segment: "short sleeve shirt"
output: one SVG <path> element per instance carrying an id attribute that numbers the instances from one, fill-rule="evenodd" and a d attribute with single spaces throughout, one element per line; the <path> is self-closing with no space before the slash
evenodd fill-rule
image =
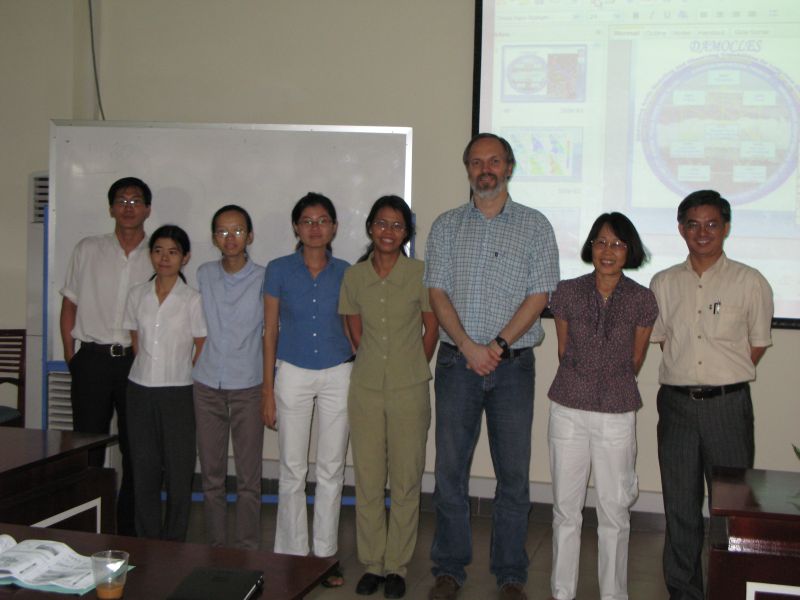
<path id="1" fill-rule="evenodd" d="M 567 343 L 554 380 L 548 394 L 551 400 L 570 408 L 599 412 L 614 413 L 628 412 L 638 409 L 642 405 L 633 365 L 634 338 L 637 327 L 652 327 L 659 311 L 654 296 L 650 290 L 623 275 L 609 299 L 605 303 L 596 288 L 594 272 L 581 277 L 560 282 L 551 299 L 550 309 L 555 317 L 567 322 Z"/>
<path id="2" fill-rule="evenodd" d="M 264 278 L 265 268 L 248 260 L 242 269 L 235 273 L 227 273 L 224 269 L 221 260 L 204 263 L 197 269 L 197 277 L 208 333 L 202 352 L 193 370 L 193 379 L 212 388 L 230 390 L 250 388 L 261 384 L 263 379 L 263 297 L 261 291 Z"/>
<path id="3" fill-rule="evenodd" d="M 339 303 L 339 313 L 346 315 L 360 315 L 362 322 L 362 335 L 351 376 L 351 380 L 366 388 L 375 390 L 397 389 L 430 380 L 431 374 L 422 341 L 422 312 L 431 312 L 427 291 L 422 282 L 424 265 L 422 261 L 411 259 L 401 255 L 388 275 L 382 280 L 375 271 L 370 259 L 358 263 L 346 271 L 342 286 Z"/>
<path id="4" fill-rule="evenodd" d="M 729 259 L 723 254 L 714 265 L 700 276 L 693 269 L 689 260 L 660 272 L 653 277 L 650 286 L 655 294 L 660 311 L 650 341 L 664 343 L 658 381 L 662 384 L 685 386 L 719 386 L 754 380 L 757 372 L 751 358 L 751 347 L 766 347 L 771 345 L 771 322 L 773 314 L 773 297 L 770 285 L 756 269 Z"/>
<path id="5" fill-rule="evenodd" d="M 137 332 L 138 348 L 129 376 L 130 381 L 148 387 L 165 387 L 192 385 L 192 359 L 194 351 L 194 338 L 203 338 L 207 333 L 200 294 L 179 279 L 160 306 L 153 281 L 147 281 L 131 289 L 128 299 L 124 324 L 126 328 Z"/>
<path id="6" fill-rule="evenodd" d="M 342 279 L 349 264 L 345 261 L 329 255 L 326 267 L 314 279 L 306 266 L 300 249 L 295 253 L 271 261 L 267 266 L 264 282 L 263 293 L 279 299 L 279 330 L 276 358 L 302 368 L 318 370 L 332 367 L 346 361 L 352 354 L 350 343 L 345 334 L 342 320 L 337 311 L 337 306 Z"/>
<path id="7" fill-rule="evenodd" d="M 553 292 L 559 280 L 558 250 L 551 224 L 540 212 L 516 203 L 508 198 L 502 212 L 488 220 L 472 202 L 444 213 L 435 220 L 427 241 L 424 285 L 429 288 L 440 288 L 447 294 L 456 311 L 467 334 L 477 343 L 486 344 L 496 337 L 529 295 Z M 514 349 L 538 345 L 545 336 L 538 318 L 533 326 L 513 344 Z M 445 331 L 440 329 L 441 339 L 453 343 Z"/>
<path id="8" fill-rule="evenodd" d="M 102 344 L 120 343 L 126 346 L 130 345 L 129 331 L 123 326 L 126 302 L 130 288 L 147 280 L 153 273 L 146 236 L 138 246 L 126 256 L 114 232 L 109 234 L 84 238 L 76 245 L 67 268 L 66 281 L 59 293 L 77 305 L 76 322 L 71 334 L 77 340 Z"/>

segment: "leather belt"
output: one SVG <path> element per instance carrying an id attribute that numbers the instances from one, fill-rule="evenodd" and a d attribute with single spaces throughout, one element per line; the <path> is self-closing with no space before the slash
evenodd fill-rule
<path id="1" fill-rule="evenodd" d="M 514 358 L 519 356 L 528 351 L 532 350 L 532 347 L 523 347 L 525 348 L 510 349 L 508 358 Z M 441 341 L 440 344 L 456 352 L 460 352 L 456 346 L 452 344 L 447 342 Z"/>
<path id="2" fill-rule="evenodd" d="M 672 390 L 690 397 L 695 400 L 699 400 L 712 398 L 736 392 L 749 387 L 749 382 L 741 382 L 736 384 L 721 386 L 682 386 L 666 385 Z"/>
<path id="3" fill-rule="evenodd" d="M 133 354 L 132 346 L 124 346 L 120 343 L 108 344 L 100 344 L 92 342 L 81 342 L 81 348 L 94 353 L 107 355 L 113 358 L 119 358 L 129 356 Z"/>

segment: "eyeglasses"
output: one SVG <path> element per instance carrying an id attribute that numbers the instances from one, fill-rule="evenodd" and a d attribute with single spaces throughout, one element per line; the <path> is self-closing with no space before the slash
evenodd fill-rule
<path id="1" fill-rule="evenodd" d="M 246 229 L 241 228 L 237 228 L 231 231 L 221 228 L 214 231 L 215 236 L 224 240 L 225 239 L 232 235 L 237 238 L 242 238 L 248 233 Z"/>
<path id="2" fill-rule="evenodd" d="M 395 221 L 396 222 L 391 222 L 381 219 L 372 222 L 372 226 L 378 227 L 379 229 L 384 230 L 390 229 L 394 232 L 398 233 L 403 231 L 407 228 L 403 223 Z"/>
<path id="3" fill-rule="evenodd" d="M 306 218 L 302 219 L 298 222 L 299 225 L 308 228 L 310 228 L 316 225 L 322 228 L 323 227 L 331 226 L 333 224 L 333 220 L 327 217 L 321 217 L 315 220 L 310 218 Z"/>
<path id="4" fill-rule="evenodd" d="M 137 198 L 115 198 L 113 202 L 116 206 L 125 208 L 129 206 L 134 208 L 145 205 L 144 199 L 136 197 Z"/>
<path id="5" fill-rule="evenodd" d="M 627 249 L 627 244 L 620 240 L 615 240 L 612 242 L 604 238 L 598 238 L 590 242 L 593 247 L 602 250 L 609 248 L 614 251 L 619 251 Z"/>
<path id="6" fill-rule="evenodd" d="M 708 232 L 715 232 L 719 230 L 723 225 L 718 221 L 708 221 L 704 223 L 698 222 L 699 221 L 690 220 L 683 225 L 684 229 L 691 232 L 695 232 L 702 229 Z"/>

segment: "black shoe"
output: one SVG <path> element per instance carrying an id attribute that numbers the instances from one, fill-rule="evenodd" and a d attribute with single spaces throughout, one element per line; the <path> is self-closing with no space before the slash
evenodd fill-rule
<path id="1" fill-rule="evenodd" d="M 405 581 L 402 576 L 395 574 L 388 574 L 385 579 L 384 592 L 384 598 L 395 599 L 403 598 L 406 590 Z"/>
<path id="2" fill-rule="evenodd" d="M 365 573 L 358 582 L 356 588 L 356 594 L 363 595 L 372 595 L 377 591 L 381 583 L 385 581 L 384 577 L 371 573 Z"/>

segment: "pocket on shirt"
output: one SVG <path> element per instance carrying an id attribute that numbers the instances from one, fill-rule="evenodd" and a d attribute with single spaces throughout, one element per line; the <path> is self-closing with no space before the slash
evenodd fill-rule
<path id="1" fill-rule="evenodd" d="M 746 338 L 746 312 L 742 307 L 724 304 L 722 304 L 718 314 L 714 315 L 715 322 L 715 326 L 714 330 L 716 339 L 726 341 L 734 341 Z"/>

